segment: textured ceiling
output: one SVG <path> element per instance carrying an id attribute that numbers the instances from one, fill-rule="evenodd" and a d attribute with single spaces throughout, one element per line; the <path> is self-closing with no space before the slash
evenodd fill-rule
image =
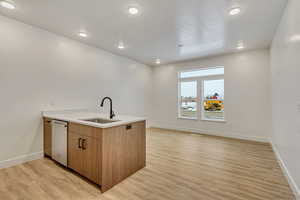
<path id="1" fill-rule="evenodd" d="M 234 52 L 238 43 L 242 40 L 247 49 L 252 49 L 269 47 L 287 0 L 171 0 L 88 0 L 13 0 L 16 6 L 15 10 L 0 9 L 1 14 L 45 29 L 106 50 L 122 55 L 153 66 L 156 58 L 161 59 L 162 64 L 208 56 Z M 130 5 L 138 6 L 141 13 L 137 16 L 130 16 L 127 11 Z M 242 12 L 236 16 L 231 16 L 227 13 L 231 7 L 241 6 Z M 80 31 L 88 32 L 88 37 L 83 39 L 76 34 Z M 119 41 L 124 41 L 125 49 L 119 50 L 117 46 Z M 184 47 L 177 47 L 180 43 Z"/>

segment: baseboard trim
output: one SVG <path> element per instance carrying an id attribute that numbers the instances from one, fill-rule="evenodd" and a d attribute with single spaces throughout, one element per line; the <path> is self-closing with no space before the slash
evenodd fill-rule
<path id="1" fill-rule="evenodd" d="M 33 153 L 25 155 L 24 155 L 9 159 L 1 161 L 0 162 L 0 169 L 10 167 L 17 165 L 34 160 L 35 160 L 39 159 L 43 157 L 43 152 L 35 152 L 37 153 Z"/>
<path id="2" fill-rule="evenodd" d="M 300 190 L 295 181 L 291 175 L 288 169 L 286 164 L 282 158 L 281 155 L 278 150 L 275 144 L 271 141 L 271 145 L 273 150 L 275 154 L 279 164 L 289 184 L 296 198 L 296 200 L 300 200 Z"/>
<path id="3" fill-rule="evenodd" d="M 245 140 L 248 140 L 258 142 L 269 143 L 269 139 L 267 138 L 258 137 L 254 136 L 244 136 L 240 134 L 232 133 L 219 132 L 215 131 L 203 130 L 193 128 L 189 128 L 181 127 L 170 125 L 161 125 L 164 123 L 158 123 L 152 122 L 150 126 L 152 128 L 157 128 L 173 130 L 180 131 L 195 133 L 207 135 L 224 137 L 229 138 Z"/>

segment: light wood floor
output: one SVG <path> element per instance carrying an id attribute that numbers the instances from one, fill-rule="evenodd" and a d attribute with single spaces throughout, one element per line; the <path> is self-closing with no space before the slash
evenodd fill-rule
<path id="1" fill-rule="evenodd" d="M 277 163 L 270 146 L 266 144 L 214 137 L 197 135 L 156 129 L 149 129 L 147 133 L 147 167 L 127 179 L 102 195 L 96 186 L 63 168 L 48 159 L 41 159 L 10 168 L 0 170 L 0 200 L 97 200 L 211 200 L 290 200 L 295 199 Z"/>

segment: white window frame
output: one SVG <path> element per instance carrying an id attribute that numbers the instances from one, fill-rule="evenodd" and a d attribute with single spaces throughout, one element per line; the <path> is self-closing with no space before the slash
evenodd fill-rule
<path id="1" fill-rule="evenodd" d="M 184 72 L 202 70 L 208 69 L 219 68 L 225 68 L 223 67 L 211 67 L 209 68 L 196 68 L 192 70 L 184 71 L 182 71 L 178 72 L 178 86 L 177 84 L 178 90 L 178 99 L 177 108 L 178 112 L 177 115 L 178 119 L 194 120 L 198 120 L 199 119 L 203 121 L 222 122 L 226 122 L 225 113 L 226 106 L 225 104 L 225 100 L 226 98 L 224 96 L 224 118 L 222 119 L 206 119 L 204 116 L 204 109 L 203 105 L 204 99 L 204 81 L 207 80 L 224 80 L 224 88 L 225 86 L 225 76 L 223 75 L 212 75 L 195 77 L 183 78 L 180 77 L 181 73 Z M 197 94 L 196 101 L 197 99 L 196 106 L 197 106 L 196 111 L 196 117 L 189 117 L 181 116 L 181 82 L 191 82 L 196 80 L 197 84 Z"/>
<path id="2" fill-rule="evenodd" d="M 209 80 L 224 80 L 224 91 L 225 89 L 225 82 L 224 75 L 219 75 L 215 76 L 203 77 L 201 81 L 201 95 L 200 102 L 201 110 L 200 114 L 201 116 L 201 120 L 206 121 L 224 122 L 226 121 L 225 118 L 225 108 L 226 110 L 225 101 L 225 90 L 224 93 L 224 97 L 223 101 L 224 106 L 223 115 L 224 115 L 223 119 L 208 119 L 204 117 L 204 107 L 203 103 L 205 98 L 204 93 L 204 81 Z"/>
<path id="3" fill-rule="evenodd" d="M 199 110 L 199 104 L 200 100 L 199 95 L 200 97 L 201 93 L 199 93 L 199 83 L 198 81 L 193 79 L 192 81 L 190 78 L 183 78 L 185 79 L 180 79 L 178 82 L 178 101 L 177 105 L 178 111 L 177 109 L 178 113 L 178 118 L 183 119 L 194 120 L 196 120 L 200 117 L 198 116 Z M 196 105 L 196 117 L 189 117 L 181 116 L 181 104 L 182 106 L 181 97 L 181 83 L 183 82 L 196 82 L 197 84 L 197 88 Z"/>

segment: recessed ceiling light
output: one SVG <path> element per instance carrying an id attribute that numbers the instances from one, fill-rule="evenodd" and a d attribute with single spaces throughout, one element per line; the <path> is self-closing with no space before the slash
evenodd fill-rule
<path id="1" fill-rule="evenodd" d="M 293 35 L 290 39 L 290 41 L 294 41 L 292 42 L 296 41 L 300 41 L 300 34 L 298 35 Z"/>
<path id="2" fill-rule="evenodd" d="M 1 1 L 0 4 L 2 7 L 9 9 L 15 9 L 15 5 L 13 3 L 6 1 Z"/>
<path id="3" fill-rule="evenodd" d="M 129 7 L 128 10 L 129 14 L 133 15 L 137 15 L 139 13 L 139 9 L 136 7 Z"/>
<path id="4" fill-rule="evenodd" d="M 119 42 L 118 47 L 120 49 L 124 49 L 125 47 L 123 42 Z"/>
<path id="5" fill-rule="evenodd" d="M 79 32 L 78 36 L 79 35 L 81 37 L 86 38 L 88 36 L 87 33 L 83 32 Z"/>
<path id="6" fill-rule="evenodd" d="M 229 12 L 230 15 L 238 15 L 241 11 L 242 10 L 238 7 L 234 7 L 236 8 L 232 8 Z"/>
<path id="7" fill-rule="evenodd" d="M 160 64 L 161 63 L 160 59 L 156 59 L 156 64 Z"/>

